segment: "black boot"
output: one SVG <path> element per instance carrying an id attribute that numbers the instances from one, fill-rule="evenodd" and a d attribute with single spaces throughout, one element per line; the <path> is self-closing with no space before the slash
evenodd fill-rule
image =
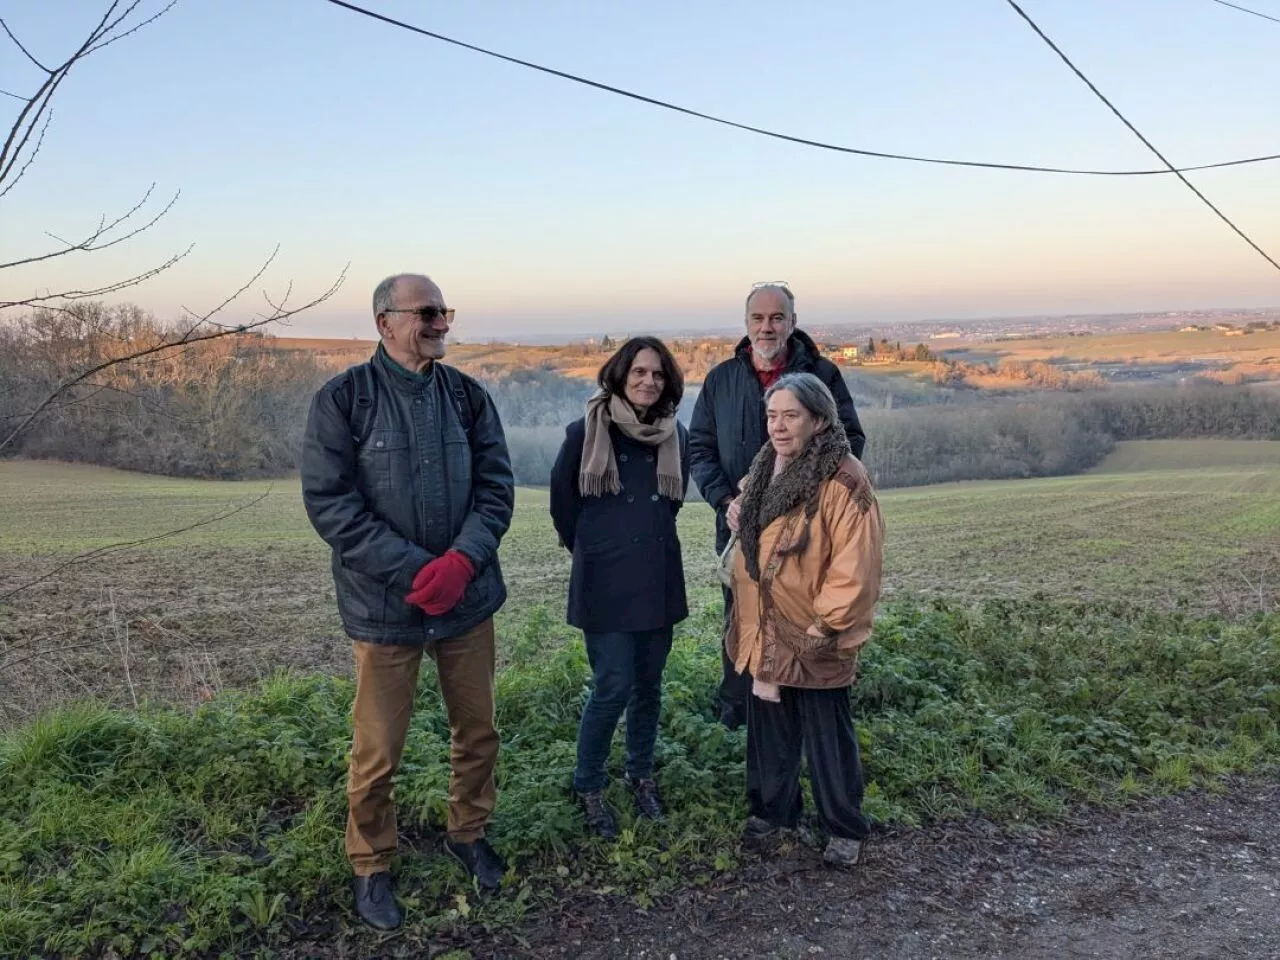
<path id="1" fill-rule="evenodd" d="M 606 840 L 614 840 L 617 836 L 618 830 L 614 815 L 604 800 L 603 790 L 594 792 L 579 793 L 578 797 L 584 812 L 584 816 L 588 829 Z"/>
<path id="2" fill-rule="evenodd" d="M 487 891 L 496 891 L 500 889 L 503 876 L 506 871 L 506 864 L 484 837 L 471 842 L 461 842 L 446 838 L 444 842 L 445 850 L 466 868 L 469 873 L 478 881 L 480 887 Z"/>
<path id="3" fill-rule="evenodd" d="M 625 781 L 632 791 L 637 812 L 642 818 L 658 821 L 664 820 L 664 811 L 659 791 L 655 780 L 650 777 L 634 779 L 627 775 Z"/>
<path id="4" fill-rule="evenodd" d="M 380 930 L 390 930 L 398 928 L 402 922 L 402 914 L 393 894 L 391 879 L 389 871 L 383 871 L 364 877 L 357 877 L 354 882 L 355 903 L 357 914 L 369 925 Z"/>

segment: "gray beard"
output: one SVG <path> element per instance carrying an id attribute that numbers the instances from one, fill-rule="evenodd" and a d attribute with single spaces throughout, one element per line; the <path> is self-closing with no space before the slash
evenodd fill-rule
<path id="1" fill-rule="evenodd" d="M 783 352 L 786 345 L 785 341 L 778 342 L 771 352 L 766 353 L 764 349 L 759 345 L 753 343 L 753 351 L 755 355 L 769 363 L 773 363 Z"/>

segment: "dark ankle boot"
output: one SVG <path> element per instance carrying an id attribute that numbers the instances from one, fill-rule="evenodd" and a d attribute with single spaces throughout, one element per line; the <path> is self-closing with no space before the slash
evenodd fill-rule
<path id="1" fill-rule="evenodd" d="M 655 780 L 650 777 L 634 779 L 627 775 L 626 782 L 632 791 L 637 812 L 641 817 L 657 821 L 663 820 L 665 816 L 660 794 Z"/>
<path id="2" fill-rule="evenodd" d="M 402 915 L 393 893 L 390 873 L 386 870 L 364 877 L 357 877 L 354 882 L 355 905 L 357 913 L 364 922 L 379 930 L 390 930 L 398 928 L 402 922 Z"/>
<path id="3" fill-rule="evenodd" d="M 506 871 L 506 864 L 484 837 L 471 842 L 461 842 L 446 838 L 444 842 L 445 850 L 463 865 L 471 875 L 475 877 L 481 888 L 487 891 L 500 890 L 502 878 Z"/>
<path id="4" fill-rule="evenodd" d="M 606 840 L 614 840 L 617 836 L 617 825 L 614 815 L 604 800 L 603 790 L 578 794 L 588 829 Z"/>

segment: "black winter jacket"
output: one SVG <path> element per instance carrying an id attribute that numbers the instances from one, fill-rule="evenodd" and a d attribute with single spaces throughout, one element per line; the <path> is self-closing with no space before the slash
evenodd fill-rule
<path id="1" fill-rule="evenodd" d="M 315 394 L 310 408 L 301 462 L 303 502 L 313 526 L 332 549 L 332 567 L 340 615 L 349 637 L 360 641 L 418 645 L 462 635 L 492 616 L 506 600 L 506 590 L 498 559 L 498 547 L 510 524 L 514 503 L 514 481 L 502 425 L 492 400 L 480 383 L 455 370 L 450 376 L 464 387 L 466 411 L 457 403 L 441 363 L 434 363 L 426 375 L 416 375 L 391 362 L 380 345 L 371 362 L 374 396 L 367 440 L 357 448 L 351 421 L 355 387 L 350 370 L 332 379 Z M 453 547 L 470 559 L 477 573 L 459 604 L 445 616 L 431 617 L 404 600 L 420 567 Z M 469 432 L 464 425 L 463 416 L 472 421 Z"/>
<path id="2" fill-rule="evenodd" d="M 658 495 L 656 449 L 627 437 L 615 426 L 610 430 L 622 492 L 598 497 L 582 497 L 577 486 L 585 436 L 583 419 L 570 424 L 551 475 L 550 512 L 562 544 L 573 553 L 567 612 L 567 623 L 589 633 L 637 632 L 661 629 L 684 620 L 688 613 L 681 549 L 675 519 L 682 503 Z M 678 424 L 682 473 L 687 489 L 689 476 L 688 431 Z"/>
<path id="3" fill-rule="evenodd" d="M 715 366 L 708 374 L 696 402 L 690 425 L 690 455 L 692 475 L 704 499 L 717 510 L 717 551 L 723 550 L 730 536 L 725 520 L 726 499 L 736 496 L 754 458 L 767 440 L 766 412 L 763 401 L 764 393 L 748 352 L 749 340 L 744 337 L 738 344 L 733 357 Z M 811 337 L 798 329 L 789 337 L 787 372 L 812 372 L 831 389 L 854 456 L 861 459 L 865 444 L 865 436 L 851 396 L 838 367 L 820 354 Z"/>

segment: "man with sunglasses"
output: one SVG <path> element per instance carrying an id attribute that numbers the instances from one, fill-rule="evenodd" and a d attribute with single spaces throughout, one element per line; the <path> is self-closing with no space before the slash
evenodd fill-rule
<path id="1" fill-rule="evenodd" d="M 346 853 L 355 875 L 354 890 L 358 916 L 377 929 L 395 929 L 403 920 L 391 888 L 389 864 L 397 849 L 397 820 L 391 786 L 404 749 L 423 653 L 434 659 L 452 734 L 446 848 L 486 890 L 499 888 L 506 866 L 484 836 L 497 799 L 493 774 L 500 742 L 494 723 L 495 615 L 507 597 L 497 549 L 510 524 L 514 503 L 514 480 L 502 425 L 492 399 L 478 382 L 441 362 L 453 316 L 436 284 L 423 275 L 389 276 L 374 290 L 373 311 L 381 340 L 372 359 L 327 382 L 314 397 L 308 418 L 301 468 L 304 501 L 311 523 L 332 549 L 332 567 L 340 616 L 354 649 L 356 687 L 347 796 Z"/>
<path id="2" fill-rule="evenodd" d="M 838 367 L 820 354 L 812 338 L 797 328 L 793 294 L 785 281 L 755 283 L 745 302 L 746 336 L 738 343 L 734 356 L 713 368 L 706 377 L 694 407 L 689 430 L 690 471 L 703 497 L 716 511 L 716 550 L 722 553 L 731 536 L 729 512 L 756 455 L 768 439 L 763 392 L 785 373 L 804 372 L 815 374 L 826 384 L 837 402 L 839 414 L 854 456 L 861 459 L 866 439 L 851 396 Z M 751 676 L 737 673 L 733 663 L 722 650 L 722 677 L 718 695 L 721 723 L 734 730 L 745 721 L 747 701 L 752 685 Z M 731 615 L 732 594 L 724 587 L 725 619 Z"/>

